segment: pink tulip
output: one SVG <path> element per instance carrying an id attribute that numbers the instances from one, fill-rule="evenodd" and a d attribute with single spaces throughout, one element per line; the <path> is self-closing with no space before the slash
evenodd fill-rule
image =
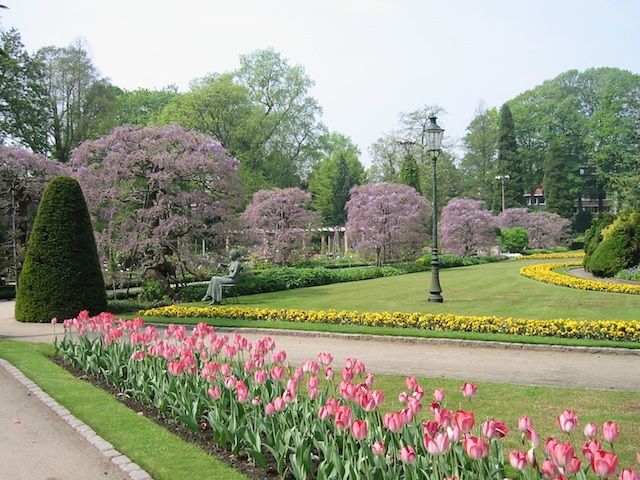
<path id="1" fill-rule="evenodd" d="M 406 446 L 400 449 L 400 458 L 403 463 L 410 464 L 414 463 L 416 459 L 416 453 L 414 449 L 409 445 Z"/>
<path id="2" fill-rule="evenodd" d="M 319 397 L 319 390 L 316 388 L 310 388 L 312 389 L 308 389 L 308 394 L 310 399 L 314 400 Z"/>
<path id="3" fill-rule="evenodd" d="M 474 460 L 478 460 L 483 458 L 487 456 L 489 451 L 489 444 L 485 438 L 478 438 L 472 435 L 468 435 L 463 441 L 463 445 L 466 452 L 469 457 Z"/>
<path id="4" fill-rule="evenodd" d="M 453 418 L 453 414 L 449 409 L 444 408 L 444 409 L 438 411 L 434 414 L 434 418 L 439 425 L 444 428 L 448 427 L 451 425 Z"/>
<path id="5" fill-rule="evenodd" d="M 612 452 L 599 451 L 594 454 L 591 459 L 591 465 L 594 472 L 599 476 L 604 478 L 608 478 L 614 475 L 618 466 L 618 458 L 616 454 Z"/>
<path id="6" fill-rule="evenodd" d="M 379 390 L 375 390 L 371 392 L 371 395 L 375 401 L 376 407 L 378 407 L 383 403 L 384 399 L 384 393 Z"/>
<path id="7" fill-rule="evenodd" d="M 285 361 L 286 357 L 286 351 L 282 350 L 283 351 L 274 352 L 272 355 L 272 362 L 277 363 L 281 363 Z"/>
<path id="8" fill-rule="evenodd" d="M 407 392 L 404 391 L 399 394 L 398 401 L 403 404 L 407 402 L 408 396 Z"/>
<path id="9" fill-rule="evenodd" d="M 557 423 L 560 430 L 566 433 L 570 433 L 577 427 L 578 423 L 578 419 L 574 411 L 568 409 L 563 411 L 557 418 Z"/>
<path id="10" fill-rule="evenodd" d="M 405 383 L 408 389 L 412 391 L 414 391 L 414 390 L 417 385 L 417 381 L 415 377 L 411 376 L 412 377 L 407 377 Z"/>
<path id="11" fill-rule="evenodd" d="M 574 456 L 574 449 L 570 443 L 561 443 L 557 442 L 553 447 L 550 454 L 553 462 L 557 467 L 564 467 L 568 465 Z"/>
<path id="12" fill-rule="evenodd" d="M 470 431 L 473 427 L 475 421 L 473 412 L 469 412 L 461 410 L 457 410 L 454 415 L 454 420 L 460 431 L 466 433 Z"/>
<path id="13" fill-rule="evenodd" d="M 55 325 L 59 322 L 58 321 L 57 317 L 53 317 L 51 320 L 51 325 Z"/>
<path id="14" fill-rule="evenodd" d="M 527 453 L 518 451 L 514 451 L 509 454 L 509 460 L 512 467 L 518 470 L 522 470 L 526 467 L 528 463 L 527 458 Z"/>
<path id="15" fill-rule="evenodd" d="M 220 366 L 220 373 L 224 376 L 226 377 L 231 375 L 232 373 L 232 369 L 230 365 L 225 363 Z"/>
<path id="16" fill-rule="evenodd" d="M 354 420 L 350 427 L 353 437 L 357 440 L 363 440 L 367 436 L 368 430 L 368 426 L 366 420 Z"/>
<path id="17" fill-rule="evenodd" d="M 293 391 L 287 388 L 283 393 L 282 398 L 283 399 L 285 403 L 289 404 L 294 402 L 296 398 L 296 394 L 295 391 Z"/>
<path id="18" fill-rule="evenodd" d="M 273 400 L 273 404 L 276 411 L 277 412 L 283 411 L 286 407 L 286 403 L 282 397 L 277 397 Z"/>
<path id="19" fill-rule="evenodd" d="M 334 414 L 334 418 L 335 424 L 338 429 L 343 430 L 349 427 L 351 423 L 351 417 L 352 411 L 346 406 L 342 405 L 337 408 Z"/>
<path id="20" fill-rule="evenodd" d="M 418 385 L 417 385 L 413 392 L 412 396 L 416 401 L 421 402 L 424 397 L 424 390 L 422 386 Z"/>
<path id="21" fill-rule="evenodd" d="M 217 385 L 216 387 L 208 389 L 208 394 L 211 398 L 215 400 L 219 399 L 221 395 L 221 391 L 219 387 Z"/>
<path id="22" fill-rule="evenodd" d="M 623 469 L 620 474 L 619 479 L 620 480 L 638 480 L 638 476 L 634 469 Z"/>
<path id="23" fill-rule="evenodd" d="M 334 356 L 330 353 L 319 353 L 318 356 L 318 361 L 321 365 L 326 366 L 330 365 L 333 361 Z"/>
<path id="24" fill-rule="evenodd" d="M 598 440 L 593 439 L 591 440 L 587 440 L 582 448 L 582 452 L 585 457 L 590 461 L 595 453 L 596 453 L 602 449 L 601 444 Z"/>
<path id="25" fill-rule="evenodd" d="M 385 446 L 383 442 L 379 440 L 373 444 L 371 448 L 374 455 L 380 455 L 384 454 L 385 450 Z"/>
<path id="26" fill-rule="evenodd" d="M 267 380 L 268 379 L 268 375 L 266 371 L 264 370 L 258 370 L 254 372 L 254 382 L 258 385 L 264 384 Z"/>
<path id="27" fill-rule="evenodd" d="M 460 433 L 461 433 L 459 428 L 456 424 L 451 426 L 447 427 L 446 432 L 447 430 L 447 435 L 450 441 L 450 442 L 454 442 L 458 441 L 460 437 Z"/>
<path id="28" fill-rule="evenodd" d="M 276 412 L 275 408 L 273 404 L 273 403 L 270 402 L 265 405 L 265 415 L 270 416 L 275 414 Z"/>
<path id="29" fill-rule="evenodd" d="M 593 423 L 587 423 L 584 428 L 584 435 L 587 437 L 591 438 L 595 438 L 597 435 L 597 426 Z"/>
<path id="30" fill-rule="evenodd" d="M 475 396 L 478 388 L 477 385 L 468 383 L 464 383 L 461 387 L 462 392 L 464 397 L 469 398 Z"/>
<path id="31" fill-rule="evenodd" d="M 322 406 L 319 410 L 318 414 L 321 420 L 325 421 L 330 418 L 331 418 L 333 414 L 330 408 L 326 406 Z"/>
<path id="32" fill-rule="evenodd" d="M 330 380 L 333 378 L 334 374 L 333 370 L 331 367 L 327 367 L 325 370 L 325 379 Z"/>
<path id="33" fill-rule="evenodd" d="M 319 377 L 316 375 L 312 375 L 307 382 L 307 386 L 309 389 L 314 388 L 318 388 L 320 381 Z"/>
<path id="34" fill-rule="evenodd" d="M 620 434 L 620 430 L 619 426 L 616 422 L 608 421 L 603 424 L 602 430 L 605 441 L 611 444 L 617 441 Z"/>
<path id="35" fill-rule="evenodd" d="M 433 394 L 433 398 L 435 402 L 441 403 L 444 399 L 445 398 L 445 394 L 444 390 L 440 389 L 435 389 Z"/>
<path id="36" fill-rule="evenodd" d="M 377 407 L 374 397 L 371 395 L 365 394 L 361 396 L 360 395 L 359 401 L 360 402 L 358 402 L 363 410 L 370 412 L 376 409 Z"/>
<path id="37" fill-rule="evenodd" d="M 393 432 L 397 433 L 402 430 L 405 424 L 403 415 L 399 413 L 386 412 L 383 418 L 383 426 Z"/>
<path id="38" fill-rule="evenodd" d="M 224 384 L 226 388 L 231 389 L 235 387 L 237 380 L 233 375 L 224 378 Z"/>
<path id="39" fill-rule="evenodd" d="M 434 437 L 426 434 L 423 437 L 423 444 L 426 450 L 433 455 L 440 455 L 446 453 L 449 449 L 449 439 L 446 434 L 441 433 L 437 433 Z"/>
<path id="40" fill-rule="evenodd" d="M 518 420 L 518 429 L 519 431 L 524 433 L 528 428 L 532 428 L 532 421 L 530 417 L 526 416 L 520 416 Z"/>
<path id="41" fill-rule="evenodd" d="M 539 444 L 539 438 L 537 434 L 537 433 L 533 427 L 529 427 L 525 432 L 525 435 L 531 443 L 532 447 L 537 447 Z"/>
<path id="42" fill-rule="evenodd" d="M 574 456 L 570 461 L 565 470 L 568 475 L 572 475 L 576 473 L 581 470 L 582 463 L 581 459 L 578 458 Z"/>
<path id="43" fill-rule="evenodd" d="M 423 422 L 423 433 L 424 435 L 433 436 L 440 431 L 440 426 L 438 422 L 431 420 L 433 421 L 429 421 Z"/>
<path id="44" fill-rule="evenodd" d="M 254 398 L 252 400 L 252 405 L 254 406 L 258 406 L 260 403 L 260 397 L 256 396 L 254 396 Z"/>
<path id="45" fill-rule="evenodd" d="M 271 376 L 274 380 L 279 381 L 281 381 L 284 377 L 285 371 L 283 367 L 279 365 L 276 365 L 272 367 L 271 372 Z"/>
<path id="46" fill-rule="evenodd" d="M 530 465 L 534 468 L 535 468 L 537 464 L 535 456 L 535 448 L 533 447 L 527 451 L 527 459 Z"/>
<path id="47" fill-rule="evenodd" d="M 484 436 L 488 438 L 502 438 L 506 436 L 508 430 L 504 422 L 492 419 L 490 419 L 482 423 L 482 431 Z"/>
<path id="48" fill-rule="evenodd" d="M 131 355 L 131 359 L 135 361 L 139 361 L 143 359 L 145 357 L 146 353 L 144 350 L 138 350 L 140 351 L 136 351 Z"/>
<path id="49" fill-rule="evenodd" d="M 547 479 L 554 479 L 559 472 L 557 468 L 551 460 L 547 459 L 542 462 L 540 469 L 540 473 Z"/>

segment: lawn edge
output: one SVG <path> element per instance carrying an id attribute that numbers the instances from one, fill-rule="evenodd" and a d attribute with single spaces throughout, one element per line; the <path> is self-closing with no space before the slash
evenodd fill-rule
<path id="1" fill-rule="evenodd" d="M 38 384 L 31 380 L 19 369 L 4 358 L 0 358 L 0 366 L 30 392 L 46 407 L 67 424 L 89 444 L 96 448 L 105 461 L 109 462 L 119 469 L 121 474 L 132 480 L 152 480 L 151 475 L 121 452 L 115 449 L 113 445 L 95 432 L 91 427 L 76 417 L 71 412 L 43 390 Z"/>

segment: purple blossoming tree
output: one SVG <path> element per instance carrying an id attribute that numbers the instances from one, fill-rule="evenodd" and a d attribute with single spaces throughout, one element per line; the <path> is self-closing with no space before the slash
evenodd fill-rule
<path id="1" fill-rule="evenodd" d="M 377 265 L 383 265 L 387 260 L 405 258 L 417 253 L 427 239 L 426 221 L 430 212 L 430 207 L 426 199 L 413 188 L 406 185 L 391 183 L 361 185 L 350 190 L 350 200 L 346 203 L 347 213 L 346 229 L 352 246 L 360 255 L 374 257 Z"/>
<path id="2" fill-rule="evenodd" d="M 556 214 L 545 212 L 530 212 L 525 208 L 513 208 L 505 210 L 498 215 L 497 220 L 500 228 L 512 228 L 518 226 L 526 228 L 529 235 L 529 248 L 540 249 L 551 248 L 557 246 L 566 244 L 569 237 L 570 222 Z"/>
<path id="3" fill-rule="evenodd" d="M 14 274 L 19 275 L 21 260 L 24 256 L 29 232 L 41 196 L 45 186 L 52 178 L 61 175 L 67 174 L 67 167 L 41 155 L 32 153 L 25 149 L 0 146 L 0 225 L 4 223 L 9 226 L 6 244 L 0 245 L 0 258 L 8 260 L 12 258 Z M 0 268 L 8 266 L 0 264 Z"/>
<path id="4" fill-rule="evenodd" d="M 204 238 L 209 245 L 214 247 L 223 245 L 228 231 L 238 228 L 233 225 L 234 212 L 240 207 L 242 194 L 238 174 L 239 163 L 229 155 L 218 142 L 202 134 L 187 131 L 178 126 L 144 127 L 123 126 L 115 129 L 108 136 L 81 144 L 73 154 L 71 164 L 82 187 L 97 230 L 97 242 L 104 261 L 120 263 L 124 268 L 142 268 L 146 277 L 161 280 L 169 293 L 169 277 L 174 274 L 178 264 L 190 271 L 193 267 L 194 242 Z"/>
<path id="5" fill-rule="evenodd" d="M 308 229 L 319 224 L 319 216 L 314 212 L 310 210 L 311 194 L 305 192 L 298 188 L 276 188 L 268 190 L 260 190 L 255 193 L 251 202 L 241 216 L 256 244 L 255 252 L 264 259 L 280 264 L 287 264 L 302 254 L 305 241 L 310 238 L 311 233 Z"/>
<path id="6" fill-rule="evenodd" d="M 454 198 L 442 209 L 439 225 L 439 232 L 443 249 L 446 252 L 462 256 L 478 255 L 478 250 L 487 250 L 496 244 L 496 219 L 485 207 L 484 202 L 466 198 Z"/>

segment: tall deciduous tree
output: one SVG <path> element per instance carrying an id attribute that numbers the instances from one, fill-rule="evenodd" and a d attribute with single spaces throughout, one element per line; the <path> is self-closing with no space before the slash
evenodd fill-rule
<path id="1" fill-rule="evenodd" d="M 453 198 L 442 210 L 440 222 L 438 226 L 441 237 L 443 251 L 463 256 L 477 255 L 479 251 L 488 251 L 491 247 L 496 245 L 496 219 L 485 207 L 484 202 L 466 198 Z"/>
<path id="2" fill-rule="evenodd" d="M 407 153 L 401 166 L 399 177 L 399 183 L 401 183 L 409 186 L 415 188 L 418 193 L 423 193 L 420 184 L 420 173 L 418 165 L 414 157 L 411 153 Z"/>
<path id="3" fill-rule="evenodd" d="M 362 255 L 374 257 L 378 266 L 392 259 L 407 258 L 417 252 L 427 239 L 426 224 L 429 213 L 429 204 L 414 188 L 401 184 L 381 183 L 354 187 L 351 191 L 351 197 L 347 204 L 347 219 L 346 228 L 352 247 Z"/>
<path id="4" fill-rule="evenodd" d="M 240 206 L 242 194 L 238 174 L 238 162 L 230 156 L 218 142 L 202 134 L 187 131 L 177 126 L 144 128 L 125 126 L 114 129 L 107 137 L 92 141 L 86 141 L 75 150 L 71 164 L 85 192 L 89 209 L 95 220 L 99 248 L 104 261 L 116 259 L 125 267 L 144 269 L 146 276 L 161 280 L 169 292 L 169 278 L 179 265 L 190 271 L 193 267 L 193 241 L 204 238 L 212 247 L 224 245 L 228 232 L 238 228 L 233 222 L 234 216 Z"/>
<path id="5" fill-rule="evenodd" d="M 42 63 L 27 53 L 24 48 L 19 33 L 15 30 L 0 32 L 0 47 L 4 53 L 0 58 L 0 144 L 10 143 L 18 143 L 31 149 L 35 152 L 43 153 L 47 152 L 48 116 L 48 110 L 47 93 L 43 83 L 44 70 Z"/>
<path id="6" fill-rule="evenodd" d="M 497 217 L 497 223 L 500 228 L 504 228 L 523 227 L 527 229 L 529 237 L 529 248 L 549 248 L 561 245 L 565 245 L 569 237 L 570 221 L 554 213 L 544 212 L 530 212 L 525 208 L 511 208 L 503 211 Z"/>
<path id="7" fill-rule="evenodd" d="M 89 126 L 87 112 L 88 100 L 94 84 L 100 80 L 97 71 L 88 54 L 81 45 L 77 44 L 62 48 L 54 47 L 46 47 L 39 50 L 37 56 L 45 64 L 45 84 L 48 90 L 50 125 L 50 135 L 53 141 L 51 148 L 53 156 L 63 163 L 69 160 L 71 150 L 88 137 Z"/>
<path id="8" fill-rule="evenodd" d="M 264 259 L 281 264 L 286 264 L 302 255 L 304 242 L 310 238 L 311 234 L 310 228 L 317 225 L 318 217 L 316 213 L 311 210 L 311 195 L 298 188 L 288 188 L 282 189 L 277 188 L 268 190 L 261 190 L 255 193 L 252 200 L 243 213 L 241 217 L 257 241 L 256 250 Z"/>
<path id="9" fill-rule="evenodd" d="M 498 152 L 497 169 L 496 173 L 502 176 L 507 175 L 511 178 L 505 183 L 504 194 L 504 203 L 506 208 L 516 207 L 524 204 L 524 187 L 522 169 L 522 165 L 518 158 L 516 140 L 513 119 L 509 105 L 505 103 L 500 110 L 500 124 L 498 142 Z M 496 189 L 493 200 L 493 211 L 499 211 L 502 204 L 502 193 L 501 189 Z"/>
<path id="10" fill-rule="evenodd" d="M 488 109 L 482 101 L 477 108 L 474 117 L 466 129 L 466 133 L 463 139 L 464 154 L 461 164 L 461 169 L 465 178 L 465 189 L 468 194 L 489 203 L 493 196 L 497 154 L 497 147 L 499 127 L 499 116 L 496 108 Z"/>
<path id="11" fill-rule="evenodd" d="M 565 218 L 571 218 L 573 215 L 573 205 L 574 195 L 571 189 L 568 187 L 570 183 L 568 176 L 566 160 L 562 146 L 558 140 L 555 139 L 550 142 L 545 158 L 544 165 L 544 192 L 547 211 L 557 214 Z"/>

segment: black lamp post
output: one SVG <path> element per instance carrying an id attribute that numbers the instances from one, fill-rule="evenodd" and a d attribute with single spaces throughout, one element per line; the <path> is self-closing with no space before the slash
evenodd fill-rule
<path id="1" fill-rule="evenodd" d="M 437 158 L 441 152 L 441 147 L 444 130 L 437 125 L 436 120 L 437 116 L 429 116 L 429 124 L 425 131 L 426 132 L 427 150 L 431 153 L 433 176 L 433 189 L 432 206 L 433 210 L 432 217 L 432 255 L 430 264 L 432 271 L 432 283 L 428 300 L 430 302 L 443 302 L 442 291 L 439 279 L 439 268 L 440 266 L 438 252 L 437 223 L 437 193 L 436 162 Z"/>
<path id="2" fill-rule="evenodd" d="M 505 211 L 505 180 L 509 180 L 511 176 L 507 175 L 498 175 L 494 178 L 501 181 L 501 211 Z"/>

